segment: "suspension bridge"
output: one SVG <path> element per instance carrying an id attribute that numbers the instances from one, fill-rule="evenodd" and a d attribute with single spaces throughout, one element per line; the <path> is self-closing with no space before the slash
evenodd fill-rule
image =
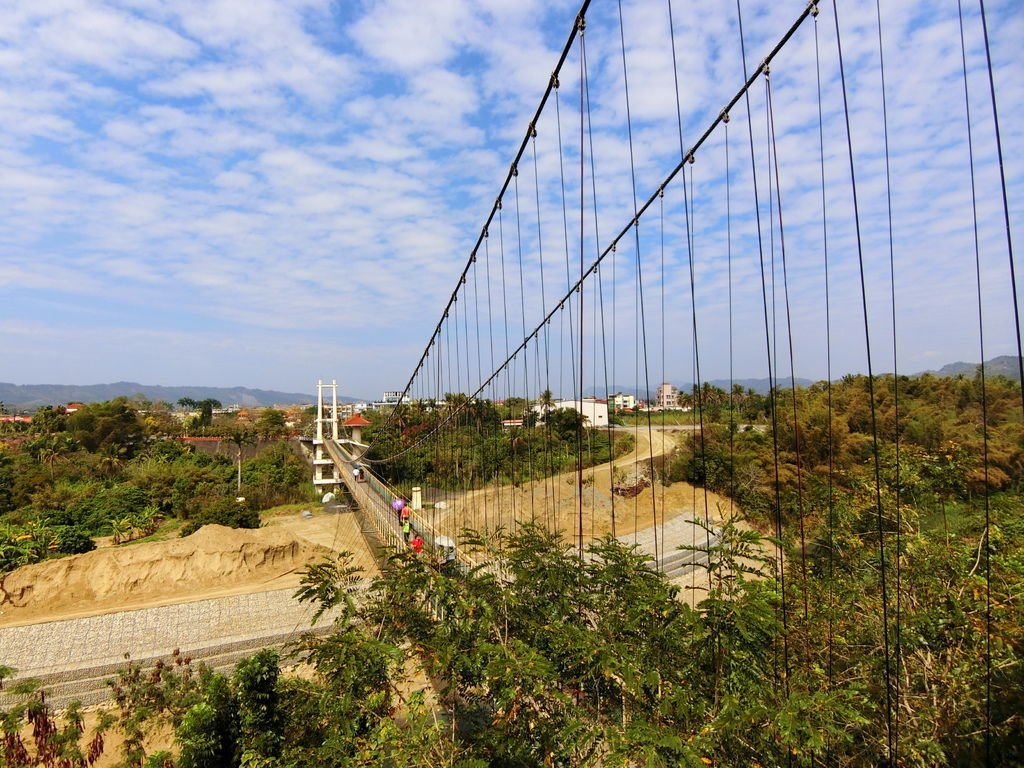
<path id="1" fill-rule="evenodd" d="M 447 559 L 460 562 L 463 567 L 472 568 L 482 564 L 458 547 L 458 539 L 467 527 L 486 533 L 517 526 L 516 497 L 520 508 L 543 506 L 558 511 L 544 524 L 565 529 L 577 502 L 575 489 L 548 497 L 549 490 L 560 490 L 558 477 L 512 492 L 505 488 L 504 499 L 500 485 L 473 493 L 450 494 L 434 490 L 438 498 L 424 503 L 423 487 L 413 486 L 408 499 L 364 463 L 366 446 L 360 442 L 362 427 L 371 424 L 358 416 L 342 422 L 338 415 L 337 382 L 327 385 L 319 382 L 315 437 L 309 439 L 316 488 L 326 490 L 331 504 L 343 487 L 347 497 L 353 500 L 363 517 L 364 531 L 371 534 L 370 545 L 398 550 L 409 546 L 402 528 L 402 508 L 410 521 L 412 534 L 420 534 L 429 552 L 441 562 Z M 692 574 L 708 558 L 705 551 L 678 551 L 677 546 L 709 545 L 719 538 L 713 528 L 708 535 L 691 521 L 696 512 L 690 505 L 688 514 L 677 514 L 666 528 L 664 521 L 657 524 L 653 518 L 620 538 L 651 556 L 651 565 L 673 580 Z M 613 508 L 614 488 L 605 482 L 604 505 L 596 502 L 595 480 L 603 473 L 609 480 L 611 465 L 591 468 L 584 482 L 591 492 L 584 495 L 591 540 L 610 532 L 610 512 Z M 638 466 L 664 456 L 675 445 L 670 435 L 659 429 L 658 439 L 648 444 L 643 456 L 623 457 L 619 464 Z M 642 491 L 649 481 L 642 473 L 632 488 Z M 346 430 L 343 423 L 357 424 Z M 535 513 L 530 522 L 538 522 Z"/>
<path id="2" fill-rule="evenodd" d="M 692 550 L 710 550 L 722 519 L 744 514 L 736 457 L 741 402 L 751 394 L 737 383 L 737 369 L 766 381 L 763 435 L 771 460 L 759 468 L 786 633 L 809 619 L 809 567 L 832 568 L 839 443 L 831 388 L 840 377 L 859 374 L 864 495 L 880 595 L 879 638 L 879 729 L 887 762 L 898 765 L 908 660 L 902 628 L 910 597 L 901 570 L 908 562 L 910 455 L 906 432 L 916 416 L 899 409 L 916 362 L 949 339 L 972 338 L 978 361 L 993 350 L 1013 356 L 1016 378 L 1023 379 L 1014 236 L 1021 209 L 1020 125 L 999 120 L 1017 85 L 997 78 L 1021 70 L 1019 55 L 991 46 L 993 23 L 1021 27 L 1020 10 L 1001 3 L 993 20 L 984 3 L 793 3 L 792 17 L 779 24 L 779 13 L 744 14 L 744 4 L 717 4 L 698 20 L 674 3 L 604 3 L 585 1 L 579 10 L 514 154 L 450 294 L 396 405 L 363 437 L 338 426 L 337 403 L 320 398 L 314 458 L 320 487 L 343 486 L 371 514 L 381 543 L 404 546 L 392 503 L 406 495 L 418 529 L 457 546 L 464 530 L 490 532 L 530 524 L 561 532 L 584 559 L 587 546 L 606 534 L 641 546 L 662 569 L 696 578 Z M 992 588 L 989 495 L 999 489 L 988 447 L 992 418 L 984 366 L 967 396 L 975 410 L 956 438 L 977 448 L 976 503 L 984 518 L 974 571 Z M 693 382 L 689 430 L 673 433 L 663 411 L 641 410 L 636 431 L 597 426 L 593 410 L 626 388 L 645 401 L 670 378 Z M 986 638 L 985 750 L 993 728 L 992 638 L 1000 632 L 988 590 L 975 628 Z M 681 450 L 691 457 L 689 480 L 672 489 L 668 461 Z M 815 413 L 796 385 L 805 370 L 819 380 Z M 784 642 L 779 677 L 787 687 L 795 660 Z M 724 401 L 707 402 L 710 380 L 728 381 Z M 728 471 L 711 484 L 711 446 Z M 716 50 L 702 47 L 701 28 L 715 28 Z M 552 413 L 577 413 L 561 433 Z M 827 553 L 826 565 L 809 563 L 815 546 Z M 1009 421 L 1021 422 L 1022 397 Z M 839 685 L 830 666 L 826 686 Z"/>

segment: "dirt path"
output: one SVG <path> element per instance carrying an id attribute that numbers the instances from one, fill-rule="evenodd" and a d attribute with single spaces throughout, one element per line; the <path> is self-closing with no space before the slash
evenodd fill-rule
<path id="1" fill-rule="evenodd" d="M 517 486 L 491 487 L 471 492 L 448 502 L 449 508 L 434 514 L 438 529 L 451 534 L 465 527 L 491 532 L 501 527 L 511 530 L 521 523 L 529 521 L 577 535 L 582 521 L 584 539 L 597 538 L 610 532 L 627 541 L 656 524 L 661 525 L 681 515 L 704 518 L 705 512 L 713 520 L 720 518 L 718 508 L 729 509 L 729 500 L 682 481 L 666 485 L 656 482 L 631 499 L 612 494 L 613 476 L 616 472 L 624 476 L 627 485 L 640 476 L 650 477 L 652 459 L 657 463 L 660 457 L 667 456 L 687 435 L 677 430 L 653 429 L 649 438 L 647 428 L 634 428 L 635 446 L 631 452 L 610 462 L 583 471 L 582 505 L 576 473 L 570 472 Z"/>

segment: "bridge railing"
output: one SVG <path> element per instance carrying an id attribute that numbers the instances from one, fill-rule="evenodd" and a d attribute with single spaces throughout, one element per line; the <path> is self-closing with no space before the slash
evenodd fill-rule
<path id="1" fill-rule="evenodd" d="M 361 467 L 366 482 L 357 481 L 354 474 L 356 460 L 345 448 L 332 441 L 325 440 L 326 449 L 340 471 L 342 480 L 356 501 L 368 514 L 382 544 L 397 550 L 405 549 L 408 545 L 402 535 L 400 516 L 392 507 L 393 501 L 403 497 L 365 467 Z M 437 540 L 447 538 L 456 544 L 455 557 L 463 564 L 468 566 L 475 565 L 458 549 L 455 537 L 443 534 L 434 528 L 420 509 L 409 508 L 412 527 L 422 536 L 426 549 L 438 550 Z"/>

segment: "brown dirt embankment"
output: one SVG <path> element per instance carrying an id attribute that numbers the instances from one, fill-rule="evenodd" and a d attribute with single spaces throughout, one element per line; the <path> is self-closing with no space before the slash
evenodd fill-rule
<path id="1" fill-rule="evenodd" d="M 330 554 L 331 550 L 281 526 L 242 531 L 212 524 L 183 539 L 100 549 L 87 553 L 26 566 L 0 576 L 0 626 L 38 622 L 46 619 L 99 614 L 131 608 L 174 603 L 227 594 L 285 587 L 298 584 L 298 572 L 307 564 Z"/>
<path id="2" fill-rule="evenodd" d="M 582 515 L 584 537 L 596 538 L 612 532 L 620 537 L 664 523 L 678 516 L 703 519 L 706 511 L 713 522 L 719 520 L 723 511 L 733 507 L 728 499 L 682 481 L 664 485 L 658 481 L 647 485 L 635 496 L 628 498 L 617 496 L 612 491 L 614 471 L 622 472 L 628 484 L 639 476 L 650 477 L 650 460 L 659 463 L 687 437 L 677 430 L 648 429 L 631 429 L 635 439 L 634 450 L 610 462 L 584 470 L 581 504 L 576 473 L 570 472 L 516 486 L 489 487 L 464 494 L 447 502 L 448 509 L 432 515 L 433 523 L 447 535 L 466 526 L 481 531 L 493 531 L 501 527 L 514 532 L 520 522 L 532 520 L 550 529 L 577 534 Z"/>

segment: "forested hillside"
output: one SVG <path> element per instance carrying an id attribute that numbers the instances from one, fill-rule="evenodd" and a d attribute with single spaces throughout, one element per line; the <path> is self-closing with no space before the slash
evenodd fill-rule
<path id="1" fill-rule="evenodd" d="M 95 548 L 94 537 L 112 536 L 115 545 L 161 532 L 186 534 L 209 522 L 237 527 L 258 527 L 260 508 L 310 498 L 309 467 L 286 440 L 283 413 L 268 409 L 250 423 L 241 423 L 236 414 L 213 424 L 210 413 L 177 419 L 168 404 L 147 403 L 145 408 L 122 397 L 66 413 L 64 407 L 39 409 L 30 424 L 0 423 L 0 472 L 0 572 L 51 557 L 83 552 Z M 225 453 L 200 452 L 178 438 L 191 423 L 194 431 L 223 438 Z"/>

